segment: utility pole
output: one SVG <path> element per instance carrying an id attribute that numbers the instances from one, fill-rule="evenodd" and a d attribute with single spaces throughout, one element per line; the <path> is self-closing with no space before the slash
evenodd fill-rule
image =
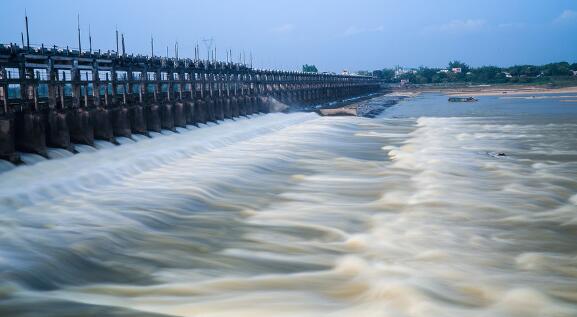
<path id="1" fill-rule="evenodd" d="M 151 36 L 151 57 L 154 57 L 154 41 L 152 35 Z"/>
<path id="2" fill-rule="evenodd" d="M 178 41 L 176 41 L 175 44 L 175 56 L 178 61 Z"/>
<path id="3" fill-rule="evenodd" d="M 116 28 L 116 54 L 118 57 L 119 53 L 119 37 L 117 26 Z"/>
<path id="4" fill-rule="evenodd" d="M 81 39 L 80 22 L 79 21 L 79 14 L 77 14 L 77 27 L 78 37 L 79 53 L 81 53 L 82 52 Z"/>
<path id="5" fill-rule="evenodd" d="M 91 31 L 91 27 L 89 23 L 89 50 L 91 54 L 92 52 L 92 44 Z"/>
<path id="6" fill-rule="evenodd" d="M 121 36 L 122 44 L 122 55 L 124 58 L 126 54 L 125 49 L 125 44 L 124 35 L 122 32 Z"/>
<path id="7" fill-rule="evenodd" d="M 25 20 L 26 36 L 26 40 L 28 52 L 30 49 L 29 32 L 29 23 L 27 15 L 27 12 L 25 8 Z M 23 46 L 24 46 L 23 36 L 22 38 Z"/>

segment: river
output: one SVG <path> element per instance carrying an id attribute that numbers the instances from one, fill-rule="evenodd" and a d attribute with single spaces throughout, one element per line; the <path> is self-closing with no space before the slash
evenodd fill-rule
<path id="1" fill-rule="evenodd" d="M 15 168 L 5 165 L 0 181 L 0 316 L 321 316 L 390 317 L 471 316 L 523 316 L 564 317 L 577 316 L 577 104 L 560 101 L 569 97 L 517 98 L 481 97 L 477 104 L 448 103 L 444 95 L 423 95 L 394 105 L 377 118 L 321 117 L 313 113 L 269 114 L 233 120 L 132 141 L 125 139 L 119 148 L 100 141 L 97 151 L 81 146 L 81 154 L 45 161 L 25 157 L 31 164 Z"/>

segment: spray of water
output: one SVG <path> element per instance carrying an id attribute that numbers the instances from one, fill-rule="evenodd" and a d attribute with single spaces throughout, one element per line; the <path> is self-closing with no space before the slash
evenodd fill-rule
<path id="1" fill-rule="evenodd" d="M 573 316 L 577 315 L 577 180 L 577 123 L 562 121 L 531 122 L 506 117 L 325 118 L 303 113 L 267 115 L 164 135 L 114 147 L 12 169 L 0 176 L 0 312 L 15 314 L 39 310 L 56 315 L 82 315 L 99 306 L 103 315 L 222 316 Z"/>

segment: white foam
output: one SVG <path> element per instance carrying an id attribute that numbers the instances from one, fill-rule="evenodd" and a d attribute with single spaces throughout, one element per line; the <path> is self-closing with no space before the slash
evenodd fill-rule
<path id="1" fill-rule="evenodd" d="M 543 159 L 531 147 L 547 153 L 553 147 L 566 154 L 572 151 L 567 144 L 552 144 L 571 127 L 555 125 L 544 127 L 494 118 L 420 118 L 416 121 L 354 118 L 320 118 L 313 114 L 273 114 L 186 130 L 176 134 L 157 134 L 134 142 L 9 171 L 0 181 L 3 240 L 0 266 L 34 272 L 46 264 L 34 256 L 45 255 L 47 267 L 67 265 L 49 252 L 94 260 L 105 269 L 111 267 L 154 277 L 151 285 L 84 282 L 84 274 L 68 272 L 58 291 L 33 293 L 38 296 L 184 316 L 437 316 L 573 316 L 577 274 L 575 267 L 576 182 L 572 178 L 577 166 L 569 157 Z M 504 151 L 509 159 L 487 155 Z"/>

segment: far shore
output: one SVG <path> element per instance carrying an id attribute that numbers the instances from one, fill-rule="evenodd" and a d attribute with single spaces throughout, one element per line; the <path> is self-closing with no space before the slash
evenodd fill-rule
<path id="1" fill-rule="evenodd" d="M 476 85 L 478 86 L 441 87 L 419 86 L 400 88 L 393 88 L 392 91 L 383 95 L 368 96 L 359 100 L 349 101 L 336 106 L 317 109 L 316 112 L 323 116 L 370 116 L 373 111 L 378 112 L 383 111 L 374 107 L 367 106 L 368 101 L 375 98 L 385 98 L 394 104 L 403 99 L 415 97 L 423 93 L 440 93 L 449 96 L 468 97 L 491 96 L 497 96 L 503 98 L 528 98 L 532 99 L 557 98 L 555 99 L 563 98 L 559 102 L 570 103 L 577 103 L 577 96 L 572 94 L 577 94 L 577 86 L 562 87 L 556 88 L 544 86 L 532 85 Z M 548 94 L 556 95 L 553 97 L 544 96 Z"/>
<path id="2" fill-rule="evenodd" d="M 517 86 L 513 85 L 479 85 L 477 86 L 447 87 L 418 87 L 394 89 L 392 94 L 401 95 L 406 95 L 413 96 L 422 93 L 440 93 L 451 96 L 495 96 L 526 95 L 561 94 L 572 94 L 577 93 L 577 86 L 555 88 L 544 86 L 537 86 L 521 85 Z"/>

